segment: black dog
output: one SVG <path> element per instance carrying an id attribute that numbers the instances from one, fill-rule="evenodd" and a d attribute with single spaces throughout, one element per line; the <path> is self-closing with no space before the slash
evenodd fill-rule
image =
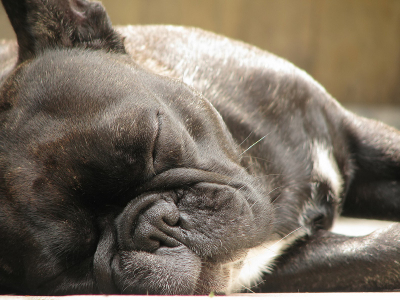
<path id="1" fill-rule="evenodd" d="M 18 47 L 11 43 L 1 45 L 0 94 L 0 289 L 2 293 L 37 294 L 117 293 L 186 294 L 228 293 L 247 287 L 257 291 L 363 291 L 392 290 L 400 287 L 400 228 L 398 224 L 364 237 L 349 237 L 328 232 L 337 215 L 400 220 L 400 133 L 382 124 L 356 116 L 345 110 L 319 85 L 305 73 L 284 60 L 253 47 L 196 29 L 164 26 L 142 26 L 113 29 L 102 5 L 84 0 L 2 0 L 18 39 Z"/>

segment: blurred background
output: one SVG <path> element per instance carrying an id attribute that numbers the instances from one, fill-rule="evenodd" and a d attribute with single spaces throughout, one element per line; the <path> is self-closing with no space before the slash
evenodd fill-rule
<path id="1" fill-rule="evenodd" d="M 200 0 L 102 0 L 114 25 L 137 24 L 170 24 L 194 26 L 199 27 L 250 43 L 274 53 L 289 60 L 312 75 L 319 82 L 337 99 L 346 106 L 364 115 L 380 118 L 393 125 L 400 127 L 400 0 Z M 13 38 L 13 33 L 2 7 L 0 13 L 0 38 Z"/>

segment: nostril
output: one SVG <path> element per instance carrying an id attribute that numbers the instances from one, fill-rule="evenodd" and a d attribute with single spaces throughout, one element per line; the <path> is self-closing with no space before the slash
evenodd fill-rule
<path id="1" fill-rule="evenodd" d="M 176 247 L 180 245 L 180 242 L 170 235 L 176 234 L 176 227 L 179 223 L 180 219 L 180 214 L 178 209 L 174 203 L 160 198 L 151 205 L 140 212 L 135 221 L 131 223 L 131 235 L 127 238 L 131 239 L 131 245 L 130 249 L 140 251 L 153 252 L 162 247 Z"/>
<path id="2" fill-rule="evenodd" d="M 158 228 L 144 221 L 139 224 L 135 229 L 133 236 L 133 240 L 134 250 L 150 252 L 153 252 L 163 246 L 170 247 L 175 247 L 181 245 L 178 241 L 164 233 Z"/>
<path id="3" fill-rule="evenodd" d="M 176 226 L 178 223 L 180 219 L 180 218 L 179 214 L 177 210 L 174 210 L 164 214 L 163 218 L 162 216 L 162 221 L 168 225 L 171 226 Z"/>

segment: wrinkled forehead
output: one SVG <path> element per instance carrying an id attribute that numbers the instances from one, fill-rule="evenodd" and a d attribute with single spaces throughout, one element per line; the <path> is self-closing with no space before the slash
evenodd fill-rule
<path id="1" fill-rule="evenodd" d="M 126 98 L 130 98 L 134 102 L 138 109 L 142 106 L 150 107 L 155 106 L 157 102 L 150 91 L 144 84 L 150 80 L 155 86 L 159 80 L 154 74 L 151 79 L 149 74 L 121 55 L 113 55 L 98 51 L 87 51 L 61 50 L 59 51 L 50 51 L 22 66 L 18 79 L 19 97 L 20 104 L 31 106 L 40 106 L 40 110 L 47 109 L 56 112 L 68 114 L 75 113 L 95 112 L 122 101 Z"/>
<path id="2" fill-rule="evenodd" d="M 44 104 L 43 94 L 52 97 L 48 100 L 62 102 L 88 100 L 93 104 L 105 105 L 114 103 L 120 99 L 129 98 L 138 105 L 152 106 L 156 103 L 162 103 L 169 106 L 190 107 L 191 112 L 212 114 L 216 113 L 211 104 L 197 92 L 183 84 L 182 82 L 152 73 L 139 66 L 126 55 L 106 53 L 102 51 L 85 51 L 71 50 L 50 51 L 25 66 L 19 88 L 26 92 L 28 101 L 35 100 L 36 92 L 42 98 L 40 102 Z"/>
<path id="3" fill-rule="evenodd" d="M 148 71 L 139 66 L 127 56 L 122 54 L 112 54 L 101 51 L 60 50 L 46 52 L 40 57 L 25 65 L 18 79 L 20 94 L 18 101 L 21 106 L 28 107 L 30 111 L 44 112 L 50 115 L 75 119 L 101 114 L 118 112 L 132 117 L 143 113 L 162 114 L 178 122 L 199 140 L 203 138 L 211 142 L 215 139 L 216 143 L 232 144 L 232 139 L 221 117 L 209 101 L 196 91 L 177 80 L 158 75 Z"/>

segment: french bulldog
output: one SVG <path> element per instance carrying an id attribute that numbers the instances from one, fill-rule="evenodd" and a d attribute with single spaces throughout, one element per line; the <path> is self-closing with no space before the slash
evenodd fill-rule
<path id="1" fill-rule="evenodd" d="M 400 133 L 384 124 L 357 116 L 346 110 L 306 73 L 283 59 L 255 47 L 198 29 L 172 26 L 133 26 L 113 28 L 101 3 L 82 0 L 1 0 L 17 36 L 17 42 L 2 42 L 0 53 L 0 293 L 5 294 L 56 295 L 77 294 L 223 294 L 246 290 L 261 292 L 380 291 L 400 289 L 400 227 L 398 223 L 363 237 L 342 236 L 329 231 L 338 215 L 400 221 Z"/>

